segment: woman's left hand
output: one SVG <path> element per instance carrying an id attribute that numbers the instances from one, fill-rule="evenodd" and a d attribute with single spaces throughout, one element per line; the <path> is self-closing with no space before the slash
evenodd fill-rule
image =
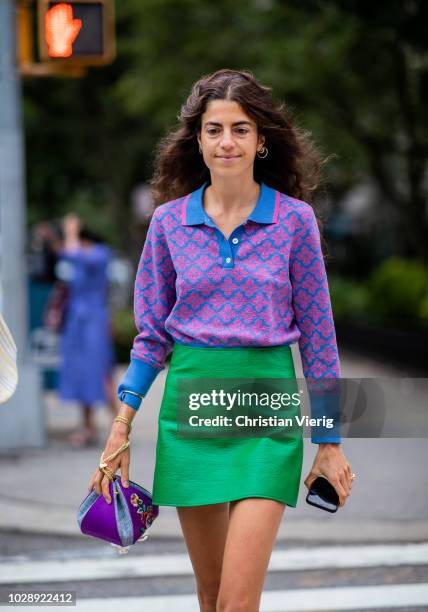
<path id="1" fill-rule="evenodd" d="M 352 471 L 342 449 L 341 444 L 326 443 L 320 444 L 311 470 L 304 482 L 308 490 L 315 479 L 321 474 L 327 478 L 337 491 L 339 498 L 339 505 L 343 507 L 352 489 Z"/>

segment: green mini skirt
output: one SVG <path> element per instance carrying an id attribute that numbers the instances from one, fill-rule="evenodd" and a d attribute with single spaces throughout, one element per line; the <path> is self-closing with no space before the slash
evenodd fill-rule
<path id="1" fill-rule="evenodd" d="M 199 347 L 174 343 L 159 414 L 155 469 L 152 494 L 153 504 L 168 506 L 194 506 L 227 502 L 249 497 L 269 498 L 293 507 L 297 505 L 303 458 L 303 436 L 208 437 L 192 438 L 180 435 L 177 421 L 179 390 L 179 383 L 185 379 L 264 378 L 296 379 L 291 348 L 287 345 L 268 347 Z M 224 414 L 223 407 L 218 410 Z"/>

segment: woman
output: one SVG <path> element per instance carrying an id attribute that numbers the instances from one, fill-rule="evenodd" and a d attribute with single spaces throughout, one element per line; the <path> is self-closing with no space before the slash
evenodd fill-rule
<path id="1" fill-rule="evenodd" d="M 89 446 L 97 443 L 97 433 L 94 417 L 94 412 L 97 402 L 108 402 L 112 412 L 116 414 L 115 398 L 112 392 L 113 349 L 110 331 L 110 317 L 108 305 L 108 284 L 107 269 L 111 256 L 110 248 L 94 233 L 82 227 L 79 218 L 71 213 L 64 220 L 64 244 L 60 254 L 62 268 L 65 272 L 69 293 L 61 342 L 61 359 L 58 390 L 61 399 L 79 402 L 82 410 L 82 427 L 71 435 L 70 440 L 73 446 Z"/>
<path id="2" fill-rule="evenodd" d="M 341 377 L 326 276 L 315 215 L 307 201 L 321 163 L 314 147 L 292 123 L 284 107 L 273 102 L 269 88 L 259 84 L 250 72 L 224 69 L 199 79 L 181 110 L 180 126 L 160 144 L 153 183 L 157 207 L 152 218 L 136 278 L 135 293 L 135 314 L 138 331 L 131 353 L 131 364 L 119 388 L 122 420 L 114 423 L 103 455 L 108 456 L 127 440 L 128 425 L 170 351 L 173 351 L 160 412 L 153 492 L 154 504 L 176 506 L 196 578 L 200 607 L 204 612 L 229 609 L 258 610 L 264 579 L 277 532 L 286 505 L 296 506 L 302 466 L 303 441 L 301 437 L 276 439 L 265 437 L 192 439 L 177 436 L 176 403 L 179 379 L 212 377 L 295 377 L 290 344 L 299 340 L 304 373 L 308 378 Z M 338 438 L 313 439 L 320 443 L 313 467 L 305 482 L 308 488 L 318 473 L 324 474 L 336 487 L 342 507 L 351 489 L 351 472 Z M 88 484 L 110 502 L 108 477 L 97 470 Z M 108 465 L 114 473 L 120 467 L 123 482 L 129 482 L 129 449 Z"/>

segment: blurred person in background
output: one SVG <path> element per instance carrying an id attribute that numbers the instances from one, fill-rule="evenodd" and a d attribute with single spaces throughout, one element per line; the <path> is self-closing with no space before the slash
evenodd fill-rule
<path id="1" fill-rule="evenodd" d="M 53 287 L 56 281 L 56 275 L 55 270 L 58 257 L 58 252 L 61 247 L 61 237 L 59 228 L 52 221 L 42 221 L 35 224 L 31 232 L 29 251 L 29 269 L 30 283 L 29 287 L 30 295 L 30 330 L 43 326 L 43 317 L 44 311 Z"/>
<path id="2" fill-rule="evenodd" d="M 82 408 L 83 426 L 69 437 L 73 446 L 85 446 L 97 443 L 97 433 L 94 418 L 94 410 L 98 402 L 107 403 L 113 415 L 116 415 L 116 401 L 113 379 L 114 353 L 110 327 L 110 314 L 108 304 L 108 266 L 111 259 L 111 251 L 98 235 L 83 226 L 77 215 L 69 213 L 63 221 L 64 241 L 63 248 L 59 251 L 61 275 L 68 285 L 68 295 L 62 331 L 61 354 L 58 389 L 61 400 L 79 402 Z"/>

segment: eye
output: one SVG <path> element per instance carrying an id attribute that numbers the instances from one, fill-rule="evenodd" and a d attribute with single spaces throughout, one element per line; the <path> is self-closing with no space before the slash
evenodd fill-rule
<path id="1" fill-rule="evenodd" d="M 207 132 L 209 135 L 214 135 L 218 132 L 218 128 L 209 128 L 208 127 Z"/>
<path id="2" fill-rule="evenodd" d="M 248 133 L 249 131 L 248 129 L 244 128 L 238 128 L 238 133 L 243 135 L 244 134 Z"/>

